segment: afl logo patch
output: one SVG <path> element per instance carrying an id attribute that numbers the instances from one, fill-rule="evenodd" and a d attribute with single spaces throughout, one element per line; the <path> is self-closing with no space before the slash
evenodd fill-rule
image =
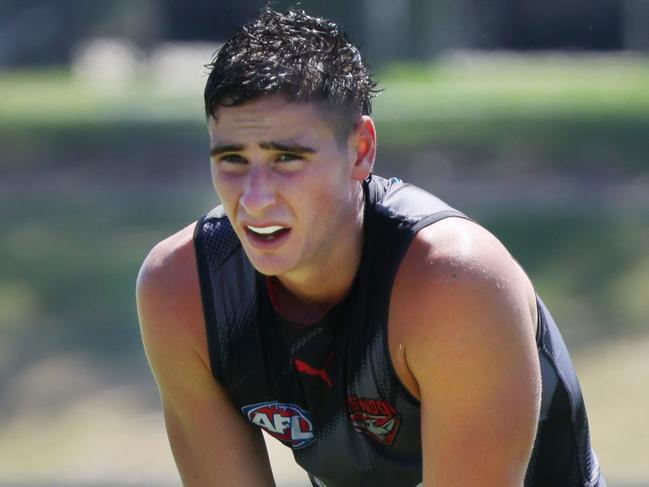
<path id="1" fill-rule="evenodd" d="M 360 398 L 355 395 L 349 395 L 347 399 L 349 415 L 353 426 L 357 432 L 362 433 L 386 445 L 390 446 L 393 444 L 400 425 L 400 415 L 396 409 L 385 400 L 379 399 Z"/>
<path id="2" fill-rule="evenodd" d="M 276 401 L 259 403 L 242 407 L 241 410 L 251 423 L 257 425 L 272 436 L 276 438 L 292 448 L 297 449 L 305 447 L 314 441 L 313 427 L 309 412 L 302 409 L 298 405 L 280 403 Z"/>

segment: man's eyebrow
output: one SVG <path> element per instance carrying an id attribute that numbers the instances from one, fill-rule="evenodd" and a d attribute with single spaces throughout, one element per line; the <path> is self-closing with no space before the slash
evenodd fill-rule
<path id="1" fill-rule="evenodd" d="M 272 141 L 268 142 L 262 142 L 258 144 L 262 149 L 293 153 L 315 153 L 318 151 L 315 149 L 310 147 L 302 146 L 298 144 L 290 143 L 284 143 Z"/>
<path id="2" fill-rule="evenodd" d="M 318 151 L 311 147 L 303 146 L 298 144 L 271 141 L 267 142 L 260 142 L 258 146 L 265 150 L 270 150 L 300 154 L 301 153 L 315 153 Z M 245 146 L 242 144 L 224 144 L 220 145 L 217 145 L 210 148 L 210 157 L 229 152 L 241 152 L 245 150 Z"/>
<path id="3" fill-rule="evenodd" d="M 240 152 L 244 150 L 244 145 L 240 144 L 225 144 L 223 145 L 217 145 L 210 148 L 210 156 L 214 156 L 220 154 L 228 152 Z"/>

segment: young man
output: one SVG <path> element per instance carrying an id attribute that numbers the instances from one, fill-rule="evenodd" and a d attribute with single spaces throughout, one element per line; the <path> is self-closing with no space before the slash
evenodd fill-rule
<path id="1" fill-rule="evenodd" d="M 159 387 L 173 453 L 185 486 L 268 486 L 274 484 L 260 428 L 292 448 L 297 462 L 307 470 L 314 485 L 332 487 L 603 486 L 597 459 L 590 447 L 586 415 L 577 379 L 558 329 L 521 268 L 493 235 L 454 209 L 414 186 L 372 175 L 377 140 L 370 112 L 375 86 L 356 49 L 334 23 L 299 12 L 278 13 L 268 9 L 226 43 L 213 62 L 205 91 L 213 183 L 223 205 L 156 246 L 144 262 L 138 281 L 138 302 L 144 346 Z"/>

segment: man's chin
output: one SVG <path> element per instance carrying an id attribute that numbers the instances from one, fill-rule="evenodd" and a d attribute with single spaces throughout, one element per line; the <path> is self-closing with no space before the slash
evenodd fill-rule
<path id="1" fill-rule="evenodd" d="M 252 255 L 246 251 L 248 259 L 257 272 L 265 276 L 272 277 L 285 274 L 291 270 L 293 266 L 290 263 L 275 257 L 261 257 L 257 255 Z"/>

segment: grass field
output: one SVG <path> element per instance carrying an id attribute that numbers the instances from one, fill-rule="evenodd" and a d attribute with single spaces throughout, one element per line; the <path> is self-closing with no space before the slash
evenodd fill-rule
<path id="1" fill-rule="evenodd" d="M 390 67 L 376 75 L 385 91 L 374 102 L 383 158 L 408 161 L 434 149 L 462 167 L 505 166 L 554 168 L 575 173 L 586 171 L 611 177 L 646 171 L 649 155 L 649 144 L 645 135 L 649 130 L 649 65 L 645 58 L 585 57 L 468 57 L 456 56 L 429 66 L 407 65 Z M 0 108 L 0 143 L 7 154 L 1 165 L 28 164 L 35 158 L 54 167 L 59 167 L 99 151 L 112 150 L 105 142 L 111 140 L 116 155 L 124 156 L 123 148 L 143 143 L 154 147 L 203 146 L 205 138 L 201 92 L 194 86 L 172 90 L 159 78 L 142 76 L 119 88 L 82 81 L 63 71 L 0 73 L 0 92 L 4 96 Z M 52 151 L 65 153 L 66 158 L 52 158 Z"/>
<path id="2" fill-rule="evenodd" d="M 628 117 L 645 116 L 649 113 L 649 96 L 646 87 L 649 82 L 649 61 L 641 57 L 599 56 L 528 56 L 466 55 L 445 58 L 433 65 L 393 65 L 375 74 L 383 91 L 375 103 L 377 118 L 387 120 L 482 120 L 500 116 L 538 117 L 553 116 L 598 116 L 603 113 Z M 0 107 L 0 118 L 4 125 L 64 125 L 68 123 L 140 120 L 145 121 L 187 121 L 202 122 L 202 97 L 194 85 L 171 89 L 158 77 L 143 75 L 128 83 L 113 87 L 77 78 L 66 70 L 50 71 L 8 71 L 0 74 L 0 92 L 9 95 Z M 196 71 L 204 71 L 200 65 Z"/>
<path id="3" fill-rule="evenodd" d="M 98 182 L 80 188 L 34 187 L 31 198 L 22 198 L 19 207 L 11 204 L 19 199 L 18 191 L 2 191 L 0 216 L 6 229 L 0 242 L 2 347 L 0 353 L 1 409 L 0 457 L 6 471 L 22 466 L 21 471 L 57 473 L 62 478 L 72 477 L 76 463 L 95 465 L 75 472 L 96 479 L 110 474 L 110 466 L 102 459 L 111 458 L 121 471 L 153 475 L 148 466 L 166 457 L 163 473 L 173 472 L 162 429 L 155 389 L 141 353 L 133 299 L 135 273 L 146 251 L 159 239 L 187 223 L 214 203 L 209 185 L 200 183 L 151 188 L 140 185 L 105 186 Z M 639 422 L 648 401 L 640 380 L 647 368 L 646 316 L 649 312 L 645 283 L 649 274 L 649 229 L 645 224 L 647 213 L 627 214 L 624 219 L 586 214 L 549 216 L 542 211 L 507 211 L 504 217 L 477 207 L 464 209 L 473 214 L 480 213 L 485 224 L 501 237 L 530 273 L 538 289 L 557 317 L 585 376 L 585 391 L 593 421 L 595 444 L 602 447 L 601 457 L 616 473 L 643 474 L 644 458 L 619 455 L 625 445 L 632 451 L 641 452 L 648 435 Z M 616 418 L 622 408 L 626 423 Z"/>
<path id="4" fill-rule="evenodd" d="M 61 71 L 0 73 L 0 223 L 0 421 L 0 485 L 35 486 L 176 485 L 175 471 L 164 436 L 156 391 L 141 351 L 134 302 L 134 280 L 140 263 L 153 243 L 185 225 L 216 204 L 209 182 L 200 93 L 168 89 L 146 76 L 119 90 L 91 86 Z M 645 418 L 649 400 L 644 384 L 649 372 L 649 299 L 649 196 L 649 61 L 629 58 L 528 59 L 505 57 L 478 59 L 455 57 L 431 66 L 396 66 L 378 74 L 386 90 L 375 103 L 379 135 L 378 173 L 398 175 L 432 190 L 479 220 L 500 237 L 526 269 L 560 324 L 573 352 L 592 419 L 593 440 L 613 487 L 649 486 L 645 444 L 649 438 Z"/>
<path id="5" fill-rule="evenodd" d="M 133 324 L 136 319 L 133 303 L 135 273 L 149 248 L 158 240 L 189 223 L 216 203 L 209 182 L 176 184 L 174 188 L 139 184 L 104 185 L 98 182 L 56 188 L 46 184 L 31 188 L 31 194 L 25 198 L 24 189 L 5 189 L 0 197 L 0 214 L 4 227 L 0 248 L 2 304 L 0 314 L 4 332 L 19 335 L 34 327 L 48 326 L 47 347 L 70 347 L 77 343 L 98 353 L 105 349 L 112 353 L 113 346 L 126 347 L 129 352 L 138 351 L 140 345 L 133 335 Z M 598 212 L 549 214 L 541 210 L 500 211 L 462 205 L 458 194 L 459 206 L 470 214 L 477 217 L 502 240 L 533 277 L 539 291 L 568 325 L 567 335 L 576 343 L 646 330 L 649 304 L 645 298 L 645 280 L 649 274 L 649 228 L 646 224 L 649 212 L 628 207 L 623 216 Z"/>

